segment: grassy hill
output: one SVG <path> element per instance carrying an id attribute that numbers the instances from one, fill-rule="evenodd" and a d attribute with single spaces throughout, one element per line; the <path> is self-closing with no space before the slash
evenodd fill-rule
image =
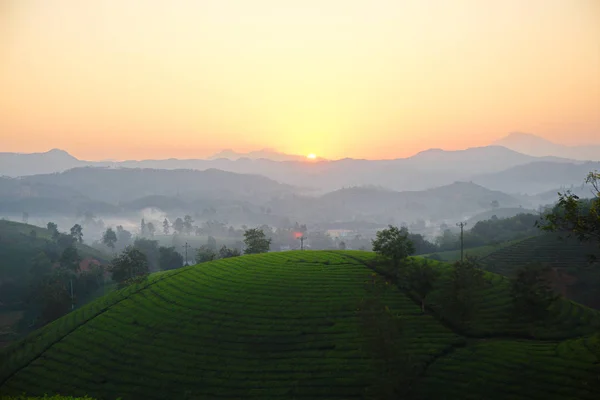
<path id="1" fill-rule="evenodd" d="M 504 242 L 492 245 L 488 245 L 475 247 L 464 249 L 464 255 L 475 256 L 473 257 L 483 258 L 497 251 L 506 247 L 511 246 L 521 241 L 521 240 L 517 240 Z M 420 257 L 431 257 L 437 260 L 447 262 L 454 262 L 460 260 L 461 254 L 461 250 L 449 250 L 451 251 L 446 251 L 422 255 Z"/>
<path id="2" fill-rule="evenodd" d="M 556 303 L 549 323 L 523 324 L 511 321 L 507 278 L 487 272 L 487 285 L 478 293 L 475 323 L 463 327 L 443 312 L 443 294 L 450 270 L 447 264 L 435 263 L 442 273 L 424 315 L 409 293 L 405 293 L 384 277 L 385 269 L 369 251 L 292 251 L 239 257 L 153 274 L 144 282 L 111 293 L 46 326 L 0 353 L 0 392 L 13 396 L 26 392 L 30 395 L 57 394 L 111 399 L 216 398 L 254 398 L 259 399 L 316 398 L 339 399 L 364 398 L 370 394 L 383 399 L 382 386 L 391 385 L 398 391 L 390 398 L 447 399 L 595 399 L 599 388 L 597 356 L 591 350 L 591 335 L 600 330 L 600 313 L 566 300 Z M 403 373 L 384 375 L 389 370 Z"/>
<path id="3" fill-rule="evenodd" d="M 554 269 L 554 280 L 557 287 L 565 296 L 582 303 L 600 309 L 600 294 L 597 289 L 600 285 L 600 272 L 597 261 L 594 265 L 590 265 L 589 258 L 591 253 L 600 259 L 600 249 L 593 243 L 582 243 L 573 238 L 562 238 L 557 234 L 545 234 L 526 239 L 498 249 L 482 258 L 481 261 L 487 270 L 507 276 L 512 276 L 515 267 L 530 262 L 538 262 L 548 265 Z"/>

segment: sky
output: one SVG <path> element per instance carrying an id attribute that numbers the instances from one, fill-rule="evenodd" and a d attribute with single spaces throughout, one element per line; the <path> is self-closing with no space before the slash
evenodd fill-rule
<path id="1" fill-rule="evenodd" d="M 531 133 L 568 145 L 600 143 L 600 0 L 285 0 L 97 0 L 0 0 L 0 151 L 37 152 L 59 147 L 84 160 L 204 157 L 223 149 L 250 151 L 268 147 L 292 154 L 314 154 L 327 158 L 391 158 L 407 156 L 428 148 L 457 149 L 485 145 L 514 131 Z"/>

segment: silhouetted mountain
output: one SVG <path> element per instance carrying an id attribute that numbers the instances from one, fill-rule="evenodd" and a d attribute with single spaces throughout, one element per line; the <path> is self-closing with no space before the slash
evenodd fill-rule
<path id="1" fill-rule="evenodd" d="M 508 207 L 520 205 L 518 200 L 504 193 L 493 191 L 472 183 L 462 182 L 456 182 L 449 185 L 421 191 L 408 191 L 400 192 L 373 187 L 355 187 L 338 190 L 316 198 L 295 196 L 274 200 L 269 203 L 274 213 L 281 215 L 297 215 L 308 221 L 347 221 L 358 220 L 368 222 L 376 222 L 381 224 L 407 222 L 413 222 L 419 219 L 438 220 L 468 216 L 491 208 L 491 203 L 495 200 Z"/>
<path id="2" fill-rule="evenodd" d="M 462 180 L 468 180 L 475 174 L 483 174 L 499 172 L 516 166 L 528 164 L 537 161 L 547 161 L 555 163 L 576 162 L 572 160 L 549 157 L 540 158 L 522 154 L 500 146 L 486 146 L 457 151 L 448 151 L 433 149 L 421 152 L 411 157 L 388 160 L 365 160 L 348 158 L 334 161 L 320 160 L 314 162 L 300 161 L 275 161 L 263 158 L 259 159 L 241 158 L 234 160 L 223 158 L 212 160 L 191 159 L 187 160 L 176 159 L 111 162 L 94 162 L 76 161 L 86 165 L 119 168 L 138 168 L 172 170 L 180 169 L 199 170 L 216 169 L 241 174 L 257 174 L 284 183 L 311 190 L 316 194 L 323 193 L 345 187 L 369 184 L 381 186 L 400 191 L 413 190 L 423 190 Z M 61 170 L 52 163 L 42 163 L 48 171 Z"/>
<path id="3" fill-rule="evenodd" d="M 12 177 L 39 174 L 53 172 L 60 172 L 83 165 L 87 162 L 79 160 L 63 150 L 54 149 L 47 152 L 41 153 L 12 153 L 6 152 L 0 153 L 0 176 L 7 176 Z"/>
<path id="4" fill-rule="evenodd" d="M 535 135 L 526 133 L 514 132 L 503 138 L 493 142 L 493 145 L 503 146 L 521 153 L 538 157 L 547 156 L 554 156 L 568 158 L 576 160 L 593 161 L 600 161 L 600 145 L 576 146 L 568 146 L 557 144 L 548 140 Z"/>
<path id="5" fill-rule="evenodd" d="M 234 151 L 230 149 L 224 150 L 208 158 L 209 160 L 219 159 L 223 158 L 235 161 L 241 158 L 256 159 L 265 159 L 273 161 L 302 161 L 306 160 L 306 157 L 301 155 L 292 155 L 279 152 L 273 149 L 266 148 L 261 150 L 253 151 L 246 153 L 239 153 Z"/>
<path id="6" fill-rule="evenodd" d="M 21 178 L 21 182 L 51 185 L 82 193 L 91 198 L 116 204 L 127 202 L 147 196 L 159 195 L 166 196 L 176 196 L 184 198 L 192 198 L 200 196 L 208 198 L 250 198 L 260 201 L 292 191 L 292 186 L 284 185 L 262 176 L 246 174 L 239 174 L 212 169 L 203 171 L 187 170 L 130 169 L 124 168 L 117 169 L 85 167 L 72 169 L 62 173 L 29 176 Z"/>
<path id="7" fill-rule="evenodd" d="M 540 162 L 534 162 L 524 165 L 519 165 L 504 171 L 488 174 L 483 174 L 473 177 L 472 181 L 490 189 L 502 191 L 508 193 L 524 193 L 532 195 L 562 187 L 579 186 L 583 184 L 588 173 L 591 171 L 600 169 L 600 162 L 572 163 Z"/>

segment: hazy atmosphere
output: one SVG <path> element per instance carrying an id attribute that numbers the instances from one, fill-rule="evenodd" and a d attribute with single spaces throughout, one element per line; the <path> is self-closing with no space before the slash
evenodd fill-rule
<path id="1" fill-rule="evenodd" d="M 46 400 L 236 399 L 597 400 L 600 387 L 600 5 L 599 0 L 416 1 L 132 0 L 0 0 L 0 399 Z"/>
<path id="2" fill-rule="evenodd" d="M 512 131 L 530 132 L 565 145 L 600 144 L 600 4 L 595 0 L 546 0 L 487 2 L 469 0 L 427 1 L 273 1 L 207 1 L 107 0 L 98 2 L 25 0 L 3 0 L 0 4 L 0 84 L 4 90 L 0 102 L 0 129 L 3 151 L 32 152 L 58 147 L 86 160 L 204 157 L 225 148 L 247 151 L 270 147 L 286 153 L 306 155 L 312 153 L 331 159 L 350 157 L 371 159 L 405 157 L 431 147 L 453 150 L 486 145 Z"/>

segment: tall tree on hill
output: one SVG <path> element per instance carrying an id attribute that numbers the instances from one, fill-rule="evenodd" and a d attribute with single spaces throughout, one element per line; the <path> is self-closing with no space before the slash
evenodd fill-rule
<path id="1" fill-rule="evenodd" d="M 216 252 L 217 248 L 217 244 L 216 239 L 212 236 L 208 236 L 207 241 L 207 245 L 206 243 L 207 248 L 208 248 Z"/>
<path id="2" fill-rule="evenodd" d="M 80 270 L 80 266 L 81 258 L 78 253 L 76 248 L 73 246 L 69 246 L 63 251 L 59 260 L 61 267 L 73 272 L 77 272 Z"/>
<path id="3" fill-rule="evenodd" d="M 73 238 L 78 242 L 81 243 L 83 242 L 83 238 L 82 227 L 80 224 L 76 224 L 70 229 L 70 233 Z"/>
<path id="4" fill-rule="evenodd" d="M 117 242 L 120 248 L 125 248 L 130 245 L 131 241 L 132 235 L 128 230 L 124 229 L 122 225 L 118 225 L 116 229 L 117 238 Z"/>
<path id="5" fill-rule="evenodd" d="M 193 230 L 193 223 L 194 221 L 190 215 L 185 215 L 184 218 L 183 225 L 183 229 L 186 234 L 191 234 Z"/>
<path id="6" fill-rule="evenodd" d="M 169 235 L 170 231 L 170 226 L 169 222 L 167 218 L 165 218 L 163 222 L 163 232 L 165 235 Z"/>
<path id="7" fill-rule="evenodd" d="M 254 228 L 244 231 L 244 238 L 245 236 L 244 242 L 246 247 L 245 254 L 250 254 L 265 253 L 269 251 L 271 242 L 271 238 L 267 238 L 263 230 Z"/>
<path id="8" fill-rule="evenodd" d="M 146 256 L 150 270 L 154 271 L 158 271 L 159 267 L 159 250 L 158 241 L 144 238 L 137 237 L 134 242 L 133 247 L 141 252 Z"/>
<path id="9" fill-rule="evenodd" d="M 220 248 L 219 253 L 219 257 L 222 259 L 240 256 L 241 254 L 239 250 L 234 248 L 228 248 L 228 247 L 224 245 Z"/>
<path id="10" fill-rule="evenodd" d="M 115 249 L 115 245 L 117 241 L 117 236 L 115 232 L 112 228 L 108 227 L 103 235 L 102 240 L 103 244 L 105 244 L 105 245 L 113 250 Z"/>
<path id="11" fill-rule="evenodd" d="M 128 283 L 145 276 L 148 274 L 149 270 L 147 259 L 145 255 L 141 251 L 130 246 L 129 246 L 118 256 L 112 260 L 111 265 L 109 269 L 112 275 L 112 279 L 121 286 Z"/>
<path id="12" fill-rule="evenodd" d="M 566 232 L 570 235 L 574 235 L 581 241 L 596 241 L 600 246 L 600 172 L 589 172 L 585 183 L 592 185 L 592 192 L 595 197 L 590 200 L 582 200 L 577 196 L 568 191 L 565 193 L 558 193 L 559 197 L 558 203 L 551 212 L 543 216 L 541 221 L 537 221 L 537 225 L 543 230 L 553 232 Z"/>
<path id="13" fill-rule="evenodd" d="M 143 238 L 144 237 L 147 235 L 147 226 L 144 218 L 141 219 L 140 230 L 140 234 Z"/>
<path id="14" fill-rule="evenodd" d="M 414 254 L 415 250 L 414 244 L 408 239 L 408 232 L 405 228 L 400 229 L 389 224 L 389 228 L 377 232 L 376 237 L 372 242 L 373 250 L 380 255 L 391 260 L 394 268 L 398 269 L 401 261 Z"/>
<path id="15" fill-rule="evenodd" d="M 549 314 L 549 308 L 559 297 L 555 294 L 546 278 L 546 276 L 549 271 L 549 267 L 539 264 L 529 264 L 519 268 L 514 276 L 511 280 L 511 295 L 513 303 L 515 315 L 518 319 L 524 319 L 528 321 L 533 322 L 545 319 Z"/>
<path id="16" fill-rule="evenodd" d="M 178 217 L 175 221 L 172 226 L 173 228 L 176 233 L 180 234 L 183 232 L 184 228 L 184 221 L 180 218 Z"/>
<path id="17" fill-rule="evenodd" d="M 47 223 L 47 228 L 51 235 L 53 239 L 54 240 L 56 240 L 58 238 L 59 234 L 58 228 L 56 223 L 50 222 Z"/>
<path id="18" fill-rule="evenodd" d="M 421 309 L 424 314 L 427 296 L 430 294 L 439 275 L 439 271 L 435 268 L 426 260 L 417 260 L 409 263 L 407 267 L 400 273 L 399 282 L 402 282 L 406 289 L 414 293 L 418 296 L 421 303 Z"/>
<path id="19" fill-rule="evenodd" d="M 449 296 L 446 307 L 458 317 L 461 322 L 466 323 L 472 318 L 473 314 L 476 310 L 477 304 L 475 298 L 478 292 L 483 286 L 485 282 L 484 276 L 484 272 L 481 268 L 476 258 L 467 255 L 466 260 L 455 262 L 452 267 L 452 272 L 450 277 Z"/>
<path id="20" fill-rule="evenodd" d="M 197 250 L 195 258 L 196 263 L 198 264 L 215 260 L 217 258 L 217 254 L 215 250 L 207 245 L 201 245 Z"/>
<path id="21" fill-rule="evenodd" d="M 153 223 L 152 222 L 148 222 L 150 223 L 147 223 L 146 227 L 148 234 L 150 237 L 154 237 L 156 229 Z"/>
<path id="22" fill-rule="evenodd" d="M 162 247 L 162 245 L 159 249 L 159 264 L 161 270 L 168 270 L 180 268 L 182 267 L 184 262 L 183 257 L 174 247 Z"/>

